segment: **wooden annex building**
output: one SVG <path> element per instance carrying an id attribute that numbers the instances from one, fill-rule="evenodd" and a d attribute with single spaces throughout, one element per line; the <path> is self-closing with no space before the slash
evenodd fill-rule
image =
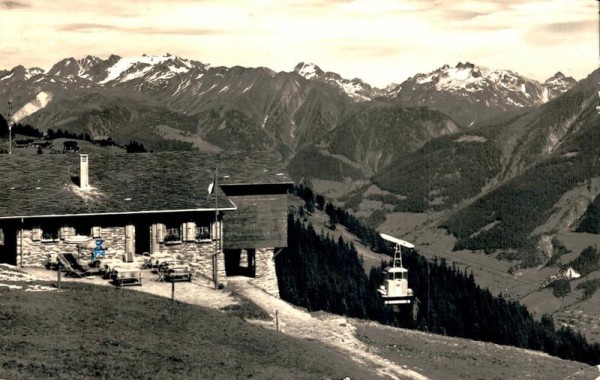
<path id="1" fill-rule="evenodd" d="M 0 263 L 28 266 L 40 265 L 49 253 L 82 253 L 74 238 L 82 236 L 102 240 L 109 250 L 118 253 L 170 253 L 184 261 L 198 265 L 200 274 L 224 284 L 228 276 L 241 275 L 264 279 L 269 292 L 278 294 L 273 258 L 276 251 L 287 245 L 287 190 L 293 185 L 288 176 L 276 167 L 276 161 L 261 157 L 229 155 L 211 155 L 186 152 L 165 152 L 159 153 L 97 155 L 1 155 L 0 160 L 4 174 L 0 178 L 0 227 L 3 238 L 0 244 Z M 217 186 L 208 194 L 209 185 L 214 182 L 215 167 L 218 173 Z"/>

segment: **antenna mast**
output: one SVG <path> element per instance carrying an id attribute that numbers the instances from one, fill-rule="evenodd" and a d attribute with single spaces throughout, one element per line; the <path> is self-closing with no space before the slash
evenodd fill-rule
<path id="1" fill-rule="evenodd" d="M 12 152 L 12 127 L 11 120 L 12 102 L 10 97 L 10 93 L 9 92 L 8 109 L 8 118 L 7 122 L 9 131 L 9 147 L 8 154 L 10 155 Z"/>
<path id="2" fill-rule="evenodd" d="M 395 249 L 394 254 L 393 263 L 392 267 L 397 267 L 402 268 L 402 255 L 401 248 L 400 244 L 395 244 Z"/>

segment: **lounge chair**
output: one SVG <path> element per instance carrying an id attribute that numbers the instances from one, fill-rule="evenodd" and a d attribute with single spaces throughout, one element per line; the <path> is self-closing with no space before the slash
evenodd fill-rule
<path id="1" fill-rule="evenodd" d="M 77 269 L 73 267 L 71 263 L 66 257 L 67 254 L 60 253 L 56 255 L 60 265 L 66 272 L 66 276 L 73 275 L 77 277 L 84 277 L 85 273 L 85 271 L 81 272 L 83 271 Z M 59 269 L 60 271 L 60 266 Z"/>
<path id="2" fill-rule="evenodd" d="M 87 268 L 82 265 L 81 264 L 78 259 L 74 254 L 68 253 L 63 253 L 64 258 L 70 263 L 73 268 L 81 272 L 87 272 L 89 268 L 88 266 Z"/>

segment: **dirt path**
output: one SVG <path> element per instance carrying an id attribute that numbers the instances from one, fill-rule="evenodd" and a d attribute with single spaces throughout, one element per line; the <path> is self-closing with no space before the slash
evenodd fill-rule
<path id="1" fill-rule="evenodd" d="M 297 337 L 320 341 L 325 344 L 335 347 L 347 353 L 356 361 L 377 371 L 381 375 L 394 379 L 427 379 L 418 373 L 379 356 L 369 347 L 356 338 L 355 333 L 356 329 L 348 319 L 325 313 L 317 313 L 311 314 L 284 301 L 268 294 L 250 284 L 243 278 L 230 278 L 229 283 L 236 293 L 250 300 L 275 317 L 277 311 L 280 331 L 286 334 Z M 275 328 L 273 322 L 253 321 L 266 327 Z"/>

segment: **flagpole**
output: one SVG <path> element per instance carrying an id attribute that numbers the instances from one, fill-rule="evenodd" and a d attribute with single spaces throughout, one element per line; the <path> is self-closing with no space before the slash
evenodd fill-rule
<path id="1" fill-rule="evenodd" d="M 214 184 L 213 191 L 215 195 L 215 242 L 215 248 L 216 248 L 214 256 L 213 255 L 214 261 L 214 266 L 213 264 L 214 272 L 214 286 L 216 290 L 218 287 L 218 271 L 217 264 L 218 262 L 217 257 L 219 250 L 219 243 L 220 239 L 218 231 L 218 198 L 216 190 L 217 189 L 218 173 L 218 169 L 219 168 L 215 167 L 215 171 Z"/>

